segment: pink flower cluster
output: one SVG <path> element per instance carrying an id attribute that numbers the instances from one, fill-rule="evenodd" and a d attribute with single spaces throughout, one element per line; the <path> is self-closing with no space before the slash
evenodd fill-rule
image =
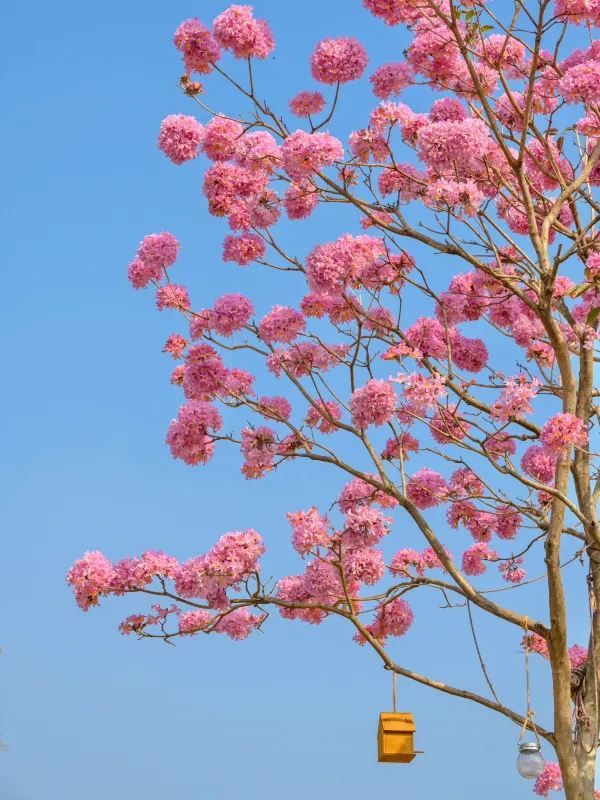
<path id="1" fill-rule="evenodd" d="M 409 548 L 402 549 L 393 556 L 389 566 L 390 572 L 394 575 L 412 577 L 411 573 L 409 568 L 413 568 L 417 576 L 423 577 L 427 569 L 442 569 L 443 567 L 439 558 L 433 549 L 429 547 L 422 552 Z M 451 560 L 451 554 L 446 550 L 446 554 Z"/>
<path id="2" fill-rule="evenodd" d="M 167 116 L 161 123 L 158 140 L 159 147 L 174 164 L 181 164 L 197 157 L 199 148 L 203 133 L 203 127 L 193 116 L 178 114 Z"/>
<path id="3" fill-rule="evenodd" d="M 244 5 L 233 5 L 217 16 L 214 21 L 214 36 L 218 43 L 226 50 L 231 51 L 236 58 L 257 58 L 264 59 L 268 57 L 275 45 L 272 33 L 267 22 L 262 19 L 254 19 L 252 7 Z"/>
<path id="4" fill-rule="evenodd" d="M 499 557 L 496 552 L 490 549 L 487 543 L 482 541 L 476 543 L 471 546 L 464 552 L 462 560 L 462 569 L 465 574 L 471 576 L 476 576 L 486 573 L 485 561 L 495 560 Z"/>
<path id="5" fill-rule="evenodd" d="M 225 534 L 206 554 L 180 564 L 176 559 L 161 552 L 147 551 L 138 558 L 127 558 L 113 564 L 99 551 L 87 553 L 70 568 L 66 580 L 73 590 L 78 604 L 84 611 L 98 604 L 99 597 L 135 591 L 142 591 L 157 578 L 173 580 L 176 593 L 183 598 L 206 598 L 211 606 L 215 608 L 226 606 L 226 590 L 237 585 L 244 577 L 258 569 L 258 561 L 264 550 L 260 535 L 251 529 Z"/>
<path id="6" fill-rule="evenodd" d="M 263 258 L 266 252 L 266 246 L 262 238 L 254 233 L 246 232 L 238 236 L 227 236 L 224 241 L 223 246 L 223 258 L 224 262 L 233 261 L 242 267 L 258 259 Z"/>
<path id="7" fill-rule="evenodd" d="M 278 305 L 262 318 L 258 326 L 259 337 L 268 344 L 276 342 L 282 342 L 289 343 L 295 340 L 304 331 L 306 323 L 302 313 L 294 309 Z"/>
<path id="8" fill-rule="evenodd" d="M 244 428 L 241 433 L 241 450 L 244 457 L 242 472 L 246 478 L 251 479 L 260 478 L 273 469 L 275 456 L 277 455 L 277 439 L 273 430 L 265 426 L 260 426 L 256 428 Z"/>
<path id="9" fill-rule="evenodd" d="M 340 37 L 335 39 L 329 38 L 323 40 L 318 43 L 311 57 L 311 71 L 313 76 L 317 81 L 328 84 L 345 83 L 360 78 L 364 72 L 368 62 L 367 54 L 363 46 L 356 40 L 350 37 Z"/>
<path id="10" fill-rule="evenodd" d="M 536 395 L 541 384 L 539 380 L 535 378 L 530 381 L 523 373 L 517 376 L 510 378 L 506 381 L 505 387 L 500 396 L 491 406 L 491 414 L 499 420 L 506 421 L 513 417 L 531 413 L 533 412 L 530 402 Z"/>
<path id="11" fill-rule="evenodd" d="M 561 791 L 563 787 L 562 775 L 559 764 L 554 762 L 545 762 L 543 770 L 541 774 L 536 780 L 534 786 L 534 792 L 539 796 L 547 798 L 550 791 Z"/>
<path id="12" fill-rule="evenodd" d="M 561 457 L 571 446 L 584 447 L 588 444 L 588 435 L 584 421 L 570 413 L 559 413 L 548 420 L 542 428 L 540 438 L 545 451 Z"/>
<path id="13" fill-rule="evenodd" d="M 418 508 L 422 510 L 439 505 L 446 501 L 450 492 L 450 488 L 446 482 L 442 475 L 426 467 L 424 467 L 413 474 L 406 482 L 406 494 L 409 500 Z"/>
<path id="14" fill-rule="evenodd" d="M 292 113 L 299 117 L 308 117 L 322 111 L 325 106 L 325 99 L 321 93 L 317 91 L 302 91 L 293 97 L 289 102 L 289 107 Z"/>
<path id="15" fill-rule="evenodd" d="M 377 379 L 371 379 L 362 387 L 353 392 L 350 399 L 349 405 L 353 423 L 358 428 L 363 429 L 371 425 L 382 425 L 390 421 L 396 408 L 397 400 L 396 394 L 389 382 Z"/>
<path id="16" fill-rule="evenodd" d="M 392 95 L 396 95 L 412 83 L 413 72 L 411 67 L 406 63 L 387 63 L 376 69 L 370 79 L 373 91 L 376 96 L 382 99 L 386 99 Z"/>
<path id="17" fill-rule="evenodd" d="M 135 289 L 145 288 L 149 283 L 160 281 L 163 276 L 163 270 L 172 265 L 178 256 L 179 243 L 171 233 L 167 232 L 146 235 L 140 244 L 134 261 L 130 263 L 128 270 L 128 278 Z"/>
<path id="18" fill-rule="evenodd" d="M 185 405 L 181 406 L 176 419 L 171 422 L 166 438 L 166 442 L 170 448 L 174 458 L 178 458 L 190 465 L 205 463 L 211 458 L 214 452 L 214 435 L 222 428 L 222 419 L 218 410 L 210 403 L 200 400 L 189 400 Z"/>
<path id="19" fill-rule="evenodd" d="M 326 516 L 321 516 L 316 508 L 313 507 L 307 511 L 302 511 L 286 514 L 292 528 L 292 543 L 295 550 L 301 555 L 306 555 L 318 547 L 327 547 L 329 543 L 328 526 L 328 520 Z"/>
<path id="20" fill-rule="evenodd" d="M 307 177 L 327 166 L 331 165 L 343 158 L 343 148 L 339 140 L 327 133 L 320 132 L 311 134 L 301 130 L 297 130 L 286 138 L 281 147 L 281 155 L 284 169 L 293 180 L 301 182 Z"/>
<path id="21" fill-rule="evenodd" d="M 174 34 L 174 43 L 176 47 L 183 55 L 185 69 L 187 74 L 195 73 L 206 74 L 212 70 L 212 64 L 221 58 L 219 47 L 212 34 L 198 19 L 192 18 L 181 23 Z"/>

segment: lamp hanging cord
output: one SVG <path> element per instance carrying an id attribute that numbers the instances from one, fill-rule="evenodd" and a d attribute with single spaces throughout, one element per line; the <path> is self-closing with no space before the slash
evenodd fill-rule
<path id="1" fill-rule="evenodd" d="M 393 672 L 393 712 L 396 713 L 397 709 L 397 674 L 395 670 Z"/>
<path id="2" fill-rule="evenodd" d="M 526 729 L 530 727 L 534 734 L 538 745 L 540 745 L 540 741 L 535 724 L 535 713 L 532 708 L 531 695 L 531 687 L 529 667 L 529 649 L 528 626 L 528 620 L 526 616 L 524 625 L 525 635 L 524 639 L 525 659 L 526 697 L 526 702 L 527 708 L 520 734 L 517 743 L 522 744 Z"/>

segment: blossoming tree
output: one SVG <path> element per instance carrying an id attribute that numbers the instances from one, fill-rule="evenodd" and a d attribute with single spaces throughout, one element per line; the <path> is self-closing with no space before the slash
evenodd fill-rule
<path id="1" fill-rule="evenodd" d="M 480 705 L 532 730 L 533 719 L 489 697 L 414 672 L 393 657 L 391 644 L 414 624 L 408 595 L 431 588 L 494 617 L 513 629 L 524 648 L 547 658 L 553 679 L 553 729 L 536 728 L 558 755 L 535 782 L 538 795 L 563 788 L 568 800 L 592 800 L 598 735 L 598 675 L 600 654 L 600 535 L 592 431 L 599 414 L 593 382 L 600 306 L 600 207 L 593 190 L 600 182 L 600 41 L 573 50 L 571 33 L 600 26 L 599 0 L 516 0 L 488 6 L 481 0 L 362 0 L 375 24 L 406 25 L 412 38 L 403 60 L 371 68 L 369 77 L 375 100 L 345 142 L 327 132 L 345 84 L 363 78 L 369 61 L 363 45 L 348 36 L 319 41 L 310 59 L 311 74 L 331 99 L 313 87 L 289 99 L 289 114 L 271 109 L 256 86 L 252 65 L 272 52 L 275 42 L 267 21 L 256 19 L 250 6 L 230 6 L 207 27 L 197 19 L 184 20 L 173 36 L 186 70 L 180 86 L 198 114 L 168 116 L 161 125 L 158 145 L 175 165 L 205 157 L 203 189 L 209 212 L 229 225 L 223 245 L 223 261 L 284 271 L 291 295 L 257 314 L 251 299 L 237 293 L 219 297 L 210 308 L 194 308 L 184 285 L 170 281 L 180 244 L 170 232 L 146 235 L 128 269 L 133 288 L 155 287 L 157 308 L 178 312 L 181 326 L 163 348 L 177 361 L 171 380 L 185 398 L 165 438 L 174 457 L 192 465 L 207 464 L 215 448 L 234 443 L 241 451 L 245 478 L 258 479 L 296 459 L 305 464 L 307 480 L 313 461 L 338 473 L 343 488 L 328 512 L 316 507 L 289 510 L 293 547 L 304 560 L 298 574 L 270 583 L 260 573 L 263 540 L 255 530 L 227 533 L 207 551 L 182 563 L 159 551 L 112 563 L 100 552 L 85 553 L 67 577 L 84 611 L 108 595 L 147 594 L 160 603 L 123 621 L 122 632 L 165 639 L 214 632 L 242 640 L 264 623 L 268 609 L 275 606 L 283 618 L 317 624 L 334 615 L 347 621 L 357 643 L 372 648 L 389 671 Z M 332 202 L 344 208 L 349 232 L 332 241 L 308 242 L 306 259 L 289 252 L 279 219 L 301 222 Z M 543 575 L 549 613 L 537 620 L 515 599 L 505 605 L 481 587 L 479 575 L 495 573 L 507 588 L 526 583 L 525 562 Z M 569 641 L 563 567 L 576 557 L 585 565 L 581 579 L 591 610 L 588 648 Z M 230 82 L 239 92 L 239 108 L 215 112 L 199 76 Z M 432 100 L 424 114 L 394 99 L 414 83 L 428 87 Z M 422 549 L 403 548 L 401 530 L 391 530 L 391 514 L 420 531 Z M 461 267 L 439 292 L 426 261 L 410 252 L 437 254 L 436 273 Z M 279 381 L 280 392 L 267 397 L 259 389 L 268 373 Z M 432 508 L 443 507 L 447 524 L 432 522 Z M 389 558 L 381 545 L 387 536 L 397 542 Z M 424 313 L 412 318 L 409 303 Z"/>

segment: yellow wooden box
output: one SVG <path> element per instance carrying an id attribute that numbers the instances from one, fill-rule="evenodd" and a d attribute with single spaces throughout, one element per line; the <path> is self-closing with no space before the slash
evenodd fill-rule
<path id="1" fill-rule="evenodd" d="M 378 734 L 378 762 L 410 763 L 415 756 L 413 737 L 416 729 L 412 713 L 394 712 L 382 712 L 379 717 Z"/>

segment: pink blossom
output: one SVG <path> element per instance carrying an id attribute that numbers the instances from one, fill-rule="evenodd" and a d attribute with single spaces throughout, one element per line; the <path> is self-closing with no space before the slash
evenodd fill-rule
<path id="1" fill-rule="evenodd" d="M 465 574 L 471 576 L 475 576 L 483 574 L 487 571 L 483 561 L 496 560 L 498 556 L 495 551 L 491 550 L 485 542 L 477 542 L 466 550 L 463 555 L 462 562 L 462 569 Z"/>
<path id="2" fill-rule="evenodd" d="M 343 543 L 346 548 L 373 546 L 388 534 L 390 518 L 386 517 L 377 509 L 362 505 L 347 510 L 345 514 L 345 522 L 341 533 Z"/>
<path id="3" fill-rule="evenodd" d="M 588 655 L 587 649 L 579 645 L 575 644 L 568 649 L 568 654 L 572 669 L 577 669 L 581 667 L 586 663 Z"/>
<path id="4" fill-rule="evenodd" d="M 264 194 L 268 177 L 263 171 L 246 169 L 228 162 L 218 162 L 205 172 L 203 187 L 203 191 L 208 201 L 209 212 L 216 216 L 232 215 L 234 211 L 239 213 L 244 207 L 242 201 L 249 202 L 254 198 L 257 203 Z M 246 229 L 251 223 L 250 214 L 248 210 L 245 225 Z M 239 224 L 238 228 L 244 228 Z"/>
<path id="5" fill-rule="evenodd" d="M 212 457 L 214 450 L 214 438 L 211 434 L 219 431 L 222 426 L 222 419 L 218 410 L 208 402 L 197 400 L 190 400 L 184 405 L 180 407 L 177 418 L 170 423 L 166 439 L 174 458 L 178 458 L 191 465 L 205 463 Z"/>
<path id="6" fill-rule="evenodd" d="M 227 371 L 219 354 L 210 346 L 206 344 L 200 344 L 189 347 L 185 366 L 183 383 L 185 396 L 190 399 L 210 400 L 218 395 L 225 383 Z"/>
<path id="7" fill-rule="evenodd" d="M 496 516 L 490 512 L 479 510 L 473 510 L 465 520 L 465 526 L 473 538 L 479 542 L 489 542 L 491 539 L 496 528 Z"/>
<path id="8" fill-rule="evenodd" d="M 362 387 L 353 392 L 350 399 L 349 405 L 353 423 L 357 427 L 363 429 L 372 424 L 377 425 L 382 425 L 390 421 L 395 410 L 397 402 L 396 394 L 393 388 L 386 380 L 372 379 Z"/>
<path id="9" fill-rule="evenodd" d="M 184 370 L 184 365 L 177 365 L 172 372 L 170 381 L 172 385 L 176 385 L 181 386 L 183 382 Z"/>
<path id="10" fill-rule="evenodd" d="M 266 343 L 270 344 L 274 342 L 284 342 L 288 343 L 293 341 L 304 331 L 306 323 L 303 313 L 291 308 L 278 305 L 273 307 L 271 311 L 262 318 L 258 326 L 259 335 Z"/>
<path id="11" fill-rule="evenodd" d="M 479 513 L 475 505 L 471 502 L 467 500 L 460 500 L 452 503 L 446 512 L 447 521 L 451 528 L 456 529 L 461 525 L 465 525 Z"/>
<path id="12" fill-rule="evenodd" d="M 388 159 L 390 154 L 390 148 L 385 138 L 381 133 L 366 129 L 360 129 L 350 133 L 348 140 L 348 146 L 350 151 L 353 156 L 361 161 L 369 161 L 372 159 L 378 161 L 384 161 Z"/>
<path id="13" fill-rule="evenodd" d="M 481 49 L 483 57 L 496 69 L 506 70 L 510 77 L 518 78 L 523 77 L 525 69 L 525 46 L 512 35 L 493 34 L 487 37 L 483 40 Z"/>
<path id="14" fill-rule="evenodd" d="M 275 350 L 267 360 L 267 368 L 279 378 L 284 369 L 295 377 L 300 377 L 307 375 L 316 370 L 326 371 L 341 363 L 347 351 L 347 347 L 343 345 L 330 345 L 326 346 L 318 345 L 312 342 L 303 342 L 293 345 L 289 348 Z"/>
<path id="15" fill-rule="evenodd" d="M 254 429 L 250 428 L 243 429 L 241 433 L 241 449 L 245 459 L 243 464 L 242 471 L 246 478 L 250 479 L 263 477 L 268 472 L 273 469 L 275 456 L 277 451 L 275 434 L 270 428 L 263 426 Z"/>
<path id="16" fill-rule="evenodd" d="M 231 51 L 236 58 L 250 58 L 254 57 L 264 59 L 271 53 L 275 45 L 271 31 L 266 21 L 262 19 L 254 19 L 251 6 L 241 5 L 233 5 L 217 16 L 214 21 L 214 36 L 218 43 L 225 49 Z"/>
<path id="17" fill-rule="evenodd" d="M 250 612 L 248 608 L 242 607 L 226 613 L 219 621 L 215 627 L 215 632 L 224 633 L 232 639 L 237 641 L 245 639 L 258 627 L 263 617 L 254 615 Z"/>
<path id="18" fill-rule="evenodd" d="M 507 458 L 516 453 L 516 446 L 514 441 L 508 434 L 502 433 L 497 433 L 487 438 L 483 445 L 485 450 L 494 461 L 501 457 Z"/>
<path id="19" fill-rule="evenodd" d="M 467 437 L 471 426 L 467 423 L 465 419 L 457 413 L 457 405 L 447 407 L 439 406 L 435 415 L 431 418 L 429 427 L 434 440 L 441 444 L 450 444 L 460 442 Z"/>
<path id="20" fill-rule="evenodd" d="M 289 576 L 279 580 L 277 584 L 277 598 L 283 602 L 296 603 L 317 602 L 319 599 L 311 598 L 307 589 L 305 576 Z M 282 617 L 288 619 L 298 619 L 313 624 L 319 624 L 326 617 L 326 612 L 319 608 L 287 608 L 281 605 L 279 610 Z"/>
<path id="21" fill-rule="evenodd" d="M 521 645 L 523 648 L 536 653 L 547 660 L 550 658 L 548 643 L 545 638 L 536 633 L 532 633 L 524 636 L 521 641 Z"/>
<path id="22" fill-rule="evenodd" d="M 356 547 L 344 553 L 342 560 L 342 565 L 347 579 L 371 585 L 375 584 L 385 575 L 385 564 L 381 550 L 368 547 Z"/>
<path id="23" fill-rule="evenodd" d="M 179 243 L 171 233 L 167 232 L 155 234 L 150 234 L 144 237 L 137 251 L 137 257 L 148 269 L 153 270 L 158 273 L 156 279 L 158 280 L 163 270 L 172 265 L 175 261 L 178 255 Z"/>
<path id="24" fill-rule="evenodd" d="M 445 501 L 450 490 L 444 478 L 438 473 L 426 467 L 424 467 L 412 475 L 408 480 L 406 484 L 406 493 L 409 500 L 418 508 L 422 510 L 439 505 Z"/>
<path id="25" fill-rule="evenodd" d="M 548 452 L 559 456 L 565 453 L 570 446 L 585 447 L 588 442 L 588 435 L 584 421 L 570 413 L 559 413 L 548 420 L 542 428 L 540 438 L 544 449 Z"/>
<path id="26" fill-rule="evenodd" d="M 307 117 L 321 112 L 324 108 L 326 103 L 325 99 L 321 93 L 317 91 L 302 91 L 293 97 L 289 102 L 289 108 L 294 115 L 300 117 Z"/>
<path id="27" fill-rule="evenodd" d="M 237 164 L 252 171 L 271 174 L 280 162 L 280 154 L 278 145 L 273 136 L 265 130 L 245 133 L 237 139 L 235 150 L 235 159 Z"/>
<path id="28" fill-rule="evenodd" d="M 209 611 L 202 609 L 198 609 L 190 612 L 181 613 L 179 617 L 179 632 L 183 634 L 191 635 L 195 634 L 209 626 L 212 620 L 212 616 Z"/>
<path id="29" fill-rule="evenodd" d="M 526 571 L 522 568 L 523 558 L 519 557 L 520 558 L 512 558 L 499 564 L 499 568 L 503 578 L 506 582 L 518 584 L 523 582 L 526 577 Z"/>
<path id="30" fill-rule="evenodd" d="M 195 340 L 200 339 L 208 331 L 212 330 L 213 322 L 213 313 L 211 309 L 202 309 L 194 313 L 190 322 L 190 339 Z"/>
<path id="31" fill-rule="evenodd" d="M 370 78 L 373 92 L 379 98 L 386 99 L 392 95 L 397 95 L 404 89 L 412 83 L 413 72 L 411 66 L 402 61 L 401 63 L 388 63 L 378 67 Z"/>
<path id="32" fill-rule="evenodd" d="M 425 569 L 425 561 L 422 554 L 416 550 L 409 548 L 405 548 L 398 551 L 392 558 L 389 567 L 391 574 L 411 577 L 411 573 L 408 568 L 412 566 L 418 576 L 423 576 Z"/>
<path id="33" fill-rule="evenodd" d="M 255 377 L 244 369 L 234 368 L 226 371 L 223 377 L 223 393 L 235 397 L 252 394 L 252 385 Z"/>
<path id="34" fill-rule="evenodd" d="M 253 261 L 264 257 L 266 250 L 265 244 L 261 237 L 254 233 L 247 232 L 237 236 L 227 236 L 224 241 L 223 246 L 223 260 L 226 262 L 232 261 L 242 266 L 245 266 Z"/>
<path id="35" fill-rule="evenodd" d="M 467 111 L 464 106 L 457 98 L 451 97 L 444 97 L 435 101 L 432 106 L 428 115 L 431 122 L 459 120 L 467 119 Z"/>
<path id="36" fill-rule="evenodd" d="M 566 72 L 564 76 L 559 80 L 558 85 L 560 93 L 566 102 L 574 103 L 581 102 L 587 104 L 585 105 L 596 103 L 600 100 L 600 61 L 592 60 L 574 66 Z"/>
<path id="37" fill-rule="evenodd" d="M 471 497 L 483 494 L 485 488 L 483 483 L 471 469 L 467 468 L 461 468 L 452 473 L 450 481 L 450 486 L 454 495 L 463 495 Z"/>
<path id="38" fill-rule="evenodd" d="M 357 281 L 376 261 L 384 256 L 386 251 L 383 241 L 378 238 L 366 235 L 354 236 L 346 234 L 333 242 L 317 245 L 309 255 L 307 261 L 307 278 L 310 289 L 316 292 L 336 294 L 348 283 Z"/>
<path id="39" fill-rule="evenodd" d="M 74 591 L 76 602 L 82 610 L 87 611 L 90 607 L 98 604 L 98 598 L 109 593 L 114 576 L 114 570 L 109 560 L 99 551 L 88 552 L 72 566 L 67 575 L 66 581 Z"/>
<path id="40" fill-rule="evenodd" d="M 161 124 L 158 140 L 158 146 L 173 163 L 181 164 L 197 157 L 203 131 L 202 125 L 192 116 L 180 114 L 167 116 Z"/>
<path id="41" fill-rule="evenodd" d="M 400 23 L 413 23 L 426 14 L 426 6 L 418 0 L 363 0 L 363 4 L 374 16 L 382 18 L 389 25 L 396 25 Z"/>
<path id="42" fill-rule="evenodd" d="M 179 25 L 174 34 L 174 45 L 183 55 L 185 69 L 187 74 L 195 73 L 206 74 L 211 71 L 213 63 L 220 59 L 220 51 L 218 45 L 210 31 L 196 18 L 186 20 Z"/>
<path id="43" fill-rule="evenodd" d="M 426 174 L 410 164 L 404 163 L 396 163 L 395 166 L 384 169 L 379 173 L 378 180 L 378 187 L 379 191 L 383 197 L 393 193 L 396 193 L 400 201 L 405 203 L 415 199 L 424 195 L 427 189 L 428 178 Z"/>
<path id="44" fill-rule="evenodd" d="M 380 606 L 376 613 L 375 618 L 369 629 L 372 634 L 377 638 L 383 640 L 390 636 L 403 636 L 410 628 L 414 620 L 414 615 L 412 610 L 408 603 L 400 597 Z"/>
<path id="45" fill-rule="evenodd" d="M 157 269 L 154 267 L 150 267 L 140 259 L 136 258 L 128 265 L 128 278 L 134 289 L 139 289 L 147 287 L 151 282 L 160 280 L 162 276 L 162 269 Z"/>
<path id="46" fill-rule="evenodd" d="M 336 432 L 339 428 L 336 423 L 342 419 L 342 411 L 338 404 L 332 401 L 325 401 L 315 406 L 311 406 L 308 410 L 306 417 L 306 424 L 315 428 L 324 434 L 330 434 Z"/>
<path id="47" fill-rule="evenodd" d="M 158 287 L 156 294 L 156 304 L 158 309 L 162 310 L 166 308 L 170 308 L 180 310 L 186 310 L 190 308 L 190 300 L 186 286 L 175 284 L 168 284 L 163 286 Z"/>
<path id="48" fill-rule="evenodd" d="M 531 445 L 525 452 L 521 460 L 521 465 L 524 471 L 540 482 L 547 484 L 552 484 L 554 480 L 557 458 L 555 454 L 537 445 Z"/>
<path id="49" fill-rule="evenodd" d="M 403 399 L 411 412 L 420 416 L 424 416 L 426 410 L 436 408 L 439 400 L 447 394 L 444 376 L 437 373 L 430 376 L 414 372 L 408 375 L 400 375 L 390 380 L 403 384 Z"/>
<path id="50" fill-rule="evenodd" d="M 328 528 L 328 521 L 326 516 L 321 516 L 316 508 L 312 507 L 307 511 L 302 511 L 286 514 L 292 528 L 292 544 L 295 550 L 301 555 L 306 555 L 317 547 L 327 547 L 329 543 Z"/>
<path id="51" fill-rule="evenodd" d="M 309 181 L 299 183 L 291 183 L 285 191 L 283 197 L 283 203 L 290 220 L 306 219 L 316 207 L 318 203 L 319 196 L 317 192 Z"/>
<path id="52" fill-rule="evenodd" d="M 226 337 L 231 336 L 234 332 L 242 329 L 248 322 L 254 311 L 251 301 L 242 295 L 238 294 L 228 294 L 221 297 L 216 301 L 213 308 L 211 317 L 212 327 L 216 332 Z"/>
<path id="53" fill-rule="evenodd" d="M 368 59 L 365 49 L 358 41 L 350 37 L 341 37 L 337 38 L 326 38 L 318 43 L 311 57 L 311 72 L 315 80 L 328 84 L 344 83 L 361 78 L 367 65 Z"/>
<path id="54" fill-rule="evenodd" d="M 558 16 L 565 16 L 569 22 L 578 24 L 583 23 L 589 23 L 596 26 L 600 21 L 600 6 L 596 0 L 555 0 L 555 4 L 554 13 Z"/>
<path id="55" fill-rule="evenodd" d="M 422 201 L 428 206 L 437 210 L 443 210 L 447 208 L 458 213 L 462 209 L 467 216 L 475 216 L 485 198 L 483 193 L 479 188 L 476 182 L 470 179 L 463 181 L 457 181 L 452 179 L 440 178 L 429 183 Z"/>
<path id="56" fill-rule="evenodd" d="M 439 295 L 439 302 L 436 308 L 436 315 L 441 322 L 453 324 L 465 321 L 474 321 L 481 318 L 489 303 L 489 298 L 485 284 L 485 277 L 483 273 L 476 271 L 453 276 L 447 291 Z"/>
<path id="57" fill-rule="evenodd" d="M 456 366 L 460 369 L 470 372 L 477 373 L 484 369 L 489 359 L 489 354 L 487 348 L 482 340 L 478 338 L 471 338 L 463 336 L 457 332 L 453 332 L 451 336 L 452 358 Z"/>
<path id="58" fill-rule="evenodd" d="M 447 170 L 455 171 L 467 177 L 482 171 L 483 160 L 488 153 L 492 142 L 485 125 L 480 119 L 467 118 L 460 120 L 446 120 L 430 123 L 420 128 L 417 137 L 417 145 L 420 158 L 429 166 L 441 172 Z"/>
<path id="59" fill-rule="evenodd" d="M 536 779 L 533 790 L 538 796 L 547 797 L 550 791 L 562 791 L 563 787 L 562 774 L 558 763 L 546 761 L 541 775 Z"/>
<path id="60" fill-rule="evenodd" d="M 201 145 L 201 149 L 208 158 L 214 161 L 225 161 L 231 158 L 235 155 L 239 140 L 244 131 L 243 126 L 235 120 L 226 117 L 214 116 L 205 126 L 202 132 Z"/>
<path id="61" fill-rule="evenodd" d="M 301 182 L 305 178 L 325 167 L 330 165 L 343 158 L 343 148 L 339 140 L 327 133 L 320 132 L 311 134 L 301 130 L 297 130 L 286 138 L 281 147 L 281 154 L 283 162 L 283 168 L 294 181 Z"/>
<path id="62" fill-rule="evenodd" d="M 181 357 L 185 348 L 187 345 L 185 338 L 177 334 L 172 334 L 167 339 L 163 348 L 163 352 L 170 353 L 173 358 L 177 359 Z"/>
<path id="63" fill-rule="evenodd" d="M 392 508 L 398 505 L 398 502 L 394 496 L 376 488 L 365 480 L 359 478 L 355 478 L 344 487 L 338 499 L 338 504 L 341 512 L 345 514 L 358 507 L 376 503 L 385 508 Z"/>
<path id="64" fill-rule="evenodd" d="M 258 412 L 265 417 L 277 420 L 287 420 L 290 418 L 292 411 L 291 405 L 287 399 L 281 396 L 262 396 L 258 401 Z"/>
<path id="65" fill-rule="evenodd" d="M 404 331 L 404 335 L 408 344 L 423 356 L 429 356 L 441 360 L 447 359 L 448 353 L 448 347 L 445 327 L 436 319 L 431 317 L 420 317 L 414 324 Z"/>
<path id="66" fill-rule="evenodd" d="M 398 459 L 402 458 L 405 461 L 409 459 L 409 452 L 418 452 L 420 446 L 418 440 L 408 433 L 404 431 L 400 436 L 387 441 L 384 449 L 381 454 L 382 458 L 388 460 Z"/>
<path id="67" fill-rule="evenodd" d="M 491 406 L 491 415 L 496 418 L 505 421 L 509 420 L 511 417 L 515 417 L 533 412 L 530 402 L 537 394 L 540 382 L 536 377 L 530 382 L 524 374 L 519 375 L 508 379 L 500 396 Z"/>
<path id="68" fill-rule="evenodd" d="M 585 273 L 588 280 L 592 281 L 600 277 L 600 253 L 592 253 L 587 259 L 585 263 Z"/>
<path id="69" fill-rule="evenodd" d="M 496 515 L 496 530 L 499 538 L 506 540 L 513 539 L 522 524 L 522 518 L 520 514 L 507 505 L 498 507 Z"/>

